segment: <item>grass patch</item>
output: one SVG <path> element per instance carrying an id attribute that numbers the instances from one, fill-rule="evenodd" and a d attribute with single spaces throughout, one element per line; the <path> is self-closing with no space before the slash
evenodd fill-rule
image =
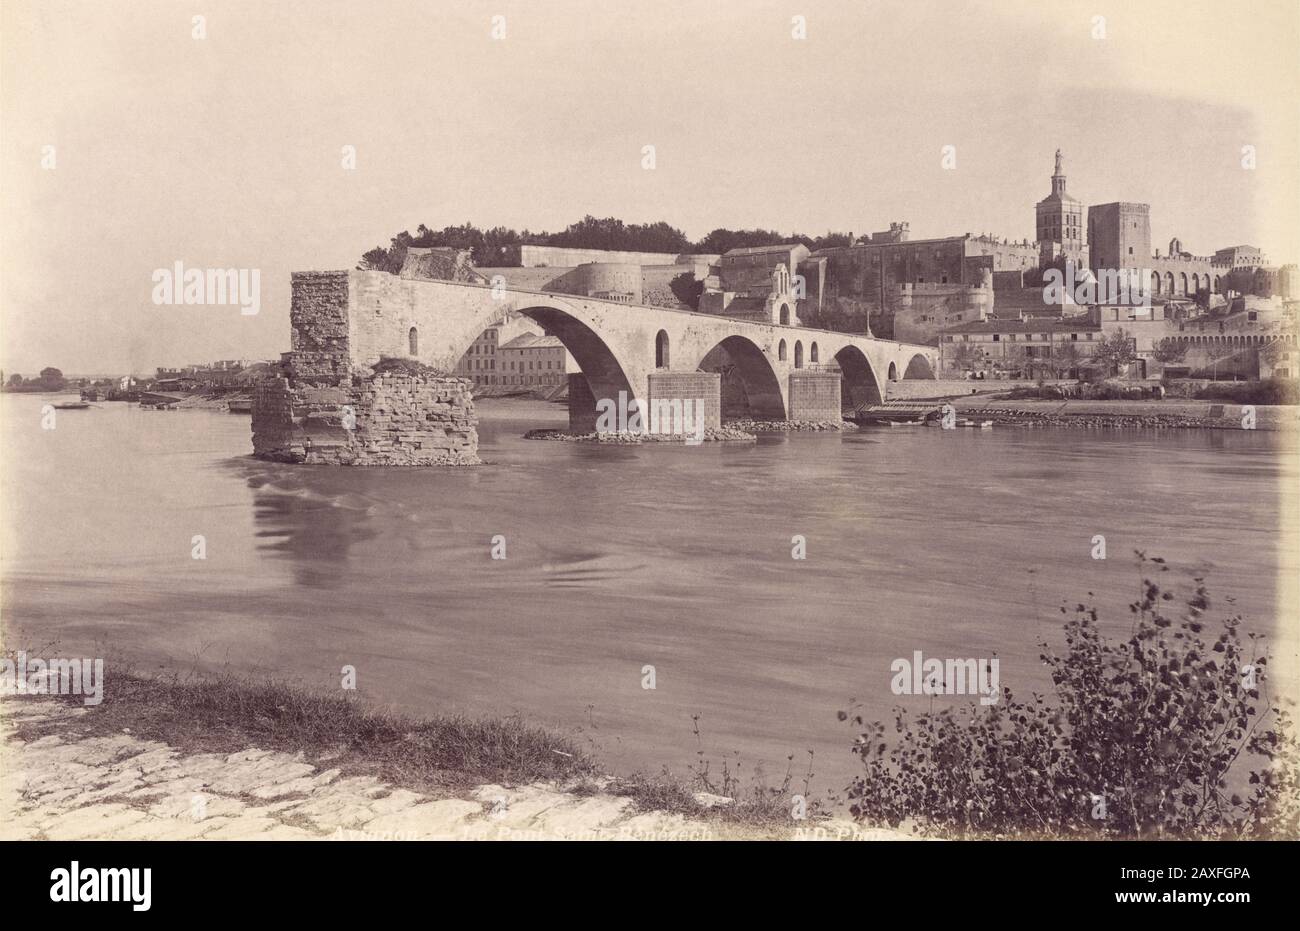
<path id="1" fill-rule="evenodd" d="M 102 703 L 69 720 L 21 722 L 17 732 L 21 740 L 33 740 L 54 732 L 67 737 L 117 735 L 127 730 L 134 738 L 164 742 L 183 753 L 232 753 L 254 748 L 302 755 L 307 761 L 351 775 L 370 775 L 396 785 L 435 795 L 481 783 L 524 784 L 539 781 L 570 782 L 595 775 L 597 766 L 568 738 L 528 724 L 516 716 L 475 719 L 457 715 L 414 719 L 391 713 L 366 710 L 358 700 L 317 694 L 281 682 L 256 682 L 229 675 L 214 677 L 146 676 L 120 671 L 113 676 Z M 80 708 L 80 696 L 69 697 Z"/>
<path id="2" fill-rule="evenodd" d="M 740 780 L 738 768 L 724 763 L 716 773 L 704 759 L 684 778 L 665 770 L 658 775 L 609 776 L 575 741 L 514 717 L 476 718 L 455 715 L 414 718 L 366 708 L 358 698 L 316 693 L 284 682 L 264 682 L 227 674 L 207 677 L 196 673 L 155 676 L 120 670 L 112 676 L 102 703 L 71 717 L 21 719 L 15 722 L 18 738 L 29 742 L 52 734 L 71 740 L 128 734 L 135 739 L 162 742 L 184 755 L 199 753 L 228 754 L 256 749 L 298 756 L 321 769 L 339 768 L 343 776 L 373 776 L 388 784 L 435 797 L 455 796 L 485 783 L 514 786 L 546 781 L 579 798 L 603 794 L 630 798 L 636 811 L 672 814 L 696 821 L 754 829 L 758 836 L 797 826 L 791 811 L 791 774 L 787 772 L 779 787 L 767 787 L 756 771 L 749 780 Z M 695 796 L 699 791 L 731 800 L 712 805 L 702 804 Z M 48 697 L 83 709 L 81 696 Z M 809 818 L 824 817 L 821 804 L 809 801 Z"/>

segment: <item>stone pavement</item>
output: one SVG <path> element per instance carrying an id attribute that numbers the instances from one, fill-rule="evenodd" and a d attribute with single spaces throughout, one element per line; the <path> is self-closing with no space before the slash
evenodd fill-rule
<path id="1" fill-rule="evenodd" d="M 607 794 L 579 794 L 543 784 L 512 787 L 484 784 L 458 798 L 436 798 L 389 785 L 371 777 L 343 777 L 338 769 L 322 769 L 291 754 L 254 749 L 228 754 L 183 754 L 164 743 L 142 740 L 128 733 L 72 739 L 56 734 L 25 743 L 15 736 L 17 723 L 52 722 L 86 713 L 85 709 L 55 701 L 25 699 L 0 702 L 0 840 L 167 839 L 739 839 L 743 838 L 890 839 L 902 836 L 887 830 L 864 830 L 845 820 L 811 822 L 786 829 L 764 830 L 712 820 L 692 820 L 673 813 L 636 811 L 630 799 Z"/>

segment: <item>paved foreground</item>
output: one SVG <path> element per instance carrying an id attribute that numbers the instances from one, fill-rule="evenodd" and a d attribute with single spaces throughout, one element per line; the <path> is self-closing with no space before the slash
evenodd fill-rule
<path id="1" fill-rule="evenodd" d="M 576 794 L 543 784 L 516 787 L 481 785 L 459 798 L 435 798 L 395 787 L 371 777 L 342 777 L 338 769 L 322 769 L 290 754 L 254 749 L 233 754 L 183 754 L 163 743 L 138 739 L 129 734 L 75 738 L 55 734 L 26 743 L 15 737 L 16 725 L 25 722 L 58 723 L 87 712 L 57 701 L 26 699 L 0 702 L 0 839 L 84 840 L 217 839 L 731 839 L 764 837 L 798 839 L 891 839 L 903 836 L 889 830 L 864 830 L 845 820 L 811 822 L 786 829 L 766 830 L 711 820 L 692 820 L 672 813 L 636 811 L 630 799 L 606 794 Z"/>

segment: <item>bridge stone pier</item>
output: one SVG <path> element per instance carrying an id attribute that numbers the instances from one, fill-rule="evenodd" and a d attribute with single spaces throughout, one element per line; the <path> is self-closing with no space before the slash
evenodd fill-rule
<path id="1" fill-rule="evenodd" d="M 413 359 L 450 373 L 481 331 L 514 313 L 527 315 L 562 342 L 576 360 L 589 390 L 584 397 L 570 385 L 575 407 L 574 429 L 582 427 L 581 404 L 626 394 L 642 401 L 682 391 L 692 398 L 705 396 L 710 416 L 720 421 L 727 412 L 721 396 L 715 406 L 708 386 L 719 382 L 692 378 L 702 371 L 720 371 L 723 396 L 729 385 L 742 387 L 748 417 L 771 420 L 823 420 L 835 415 L 837 390 L 845 408 L 883 400 L 888 379 L 935 377 L 936 348 L 810 328 L 776 325 L 587 297 L 460 282 L 401 277 L 378 271 L 295 272 L 292 281 L 292 350 L 283 360 L 290 379 L 307 380 L 315 386 L 351 384 L 383 357 Z"/>

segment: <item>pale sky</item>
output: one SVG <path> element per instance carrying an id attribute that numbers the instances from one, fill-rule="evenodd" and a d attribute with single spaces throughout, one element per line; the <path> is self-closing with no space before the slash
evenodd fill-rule
<path id="1" fill-rule="evenodd" d="M 294 270 L 353 267 L 362 252 L 421 222 L 557 230 L 589 213 L 637 222 L 667 220 L 695 239 L 718 226 L 866 233 L 906 219 L 915 238 L 980 232 L 1032 239 L 1034 204 L 1048 192 L 1054 149 L 1064 149 L 1070 192 L 1087 204 L 1124 200 L 1151 203 L 1153 248 L 1177 235 L 1197 255 L 1235 244 L 1261 245 L 1275 262 L 1300 260 L 1300 131 L 1300 8 L 1294 0 L 1249 2 L 869 0 L 530 2 L 222 2 L 4 0 L 0 7 L 0 368 L 29 375 L 50 364 L 70 373 L 108 373 L 234 357 L 272 358 L 289 347 L 289 275 Z M 190 266 L 260 268 L 262 312 L 244 317 L 237 307 L 153 306 L 151 273 L 178 260 Z M 341 168 L 344 145 L 357 146 L 357 169 Z M 790 36 L 795 15 L 807 17 L 807 40 Z M 1241 168 L 1244 145 L 1256 146 L 1257 169 Z M 945 144 L 957 149 L 956 170 L 940 167 Z M 505 40 L 490 37 L 494 14 L 505 15 Z M 656 169 L 640 167 L 645 144 L 656 146 Z M 192 38 L 194 14 L 206 16 L 206 39 Z M 43 146 L 55 146 L 56 168 L 42 168 Z M 1105 16 L 1105 39 L 1093 38 L 1095 16 Z"/>

